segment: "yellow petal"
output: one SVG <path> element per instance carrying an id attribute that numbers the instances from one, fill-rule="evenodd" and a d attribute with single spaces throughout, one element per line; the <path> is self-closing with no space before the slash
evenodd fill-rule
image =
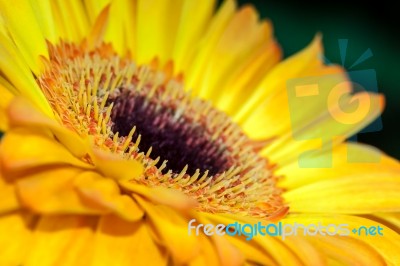
<path id="1" fill-rule="evenodd" d="M 0 68 L 4 77 L 1 82 L 5 87 L 7 89 L 15 95 L 21 95 L 31 100 L 33 104 L 47 115 L 52 116 L 52 112 L 50 106 L 35 80 L 29 67 L 24 60 L 20 52 L 11 39 L 2 32 L 0 32 L 0 42 L 1 46 L 0 53 Z"/>
<path id="2" fill-rule="evenodd" d="M 321 41 L 320 36 L 316 36 L 313 42 L 305 49 L 299 53 L 287 59 L 276 66 L 271 71 L 253 92 L 247 101 L 243 104 L 241 109 L 234 116 L 235 121 L 241 122 L 255 109 L 257 105 L 265 101 L 266 97 L 275 91 L 279 91 L 280 89 L 285 87 L 287 79 L 296 78 L 303 76 L 310 70 L 319 66 L 322 65 L 320 56 L 322 52 Z"/>
<path id="3" fill-rule="evenodd" d="M 51 4 L 51 0 L 44 0 L 40 1 L 30 0 L 30 4 L 34 12 L 37 21 L 43 34 L 43 37 L 47 40 L 53 43 L 55 43 L 60 40 L 59 39 L 59 33 L 53 21 L 54 21 L 54 17 L 52 11 Z"/>
<path id="4" fill-rule="evenodd" d="M 317 247 L 303 237 L 297 237 L 293 236 L 295 237 L 291 237 L 285 238 L 285 239 L 284 243 L 288 246 L 291 251 L 296 254 L 303 263 L 305 265 L 326 265 L 326 261 L 327 259 L 320 250 L 317 249 Z"/>
<path id="5" fill-rule="evenodd" d="M 20 203 L 14 186 L 12 185 L 8 185 L 2 184 L 1 185 L 2 181 L 0 181 L 0 196 L 1 194 L 0 201 L 0 214 L 2 214 L 16 210 L 20 207 Z"/>
<path id="6" fill-rule="evenodd" d="M 70 130 L 65 128 L 49 117 L 45 115 L 35 108 L 34 108 L 30 102 L 22 98 L 16 97 L 12 102 L 9 107 L 7 111 L 11 126 L 18 127 L 27 127 L 36 129 L 47 130 L 51 130 L 59 142 L 65 146 L 73 155 L 80 158 L 86 156 L 88 153 L 88 147 L 87 143 L 76 134 Z"/>
<path id="7" fill-rule="evenodd" d="M 322 113 L 327 111 L 326 103 L 325 99 L 328 92 L 325 88 L 335 85 L 343 81 L 348 80 L 342 68 L 334 66 L 328 67 L 318 67 L 315 69 L 305 71 L 298 74 L 297 80 L 303 81 L 302 75 L 306 75 L 314 78 L 307 78 L 307 81 L 313 84 L 317 84 L 325 89 L 317 96 L 311 99 L 296 97 L 288 92 L 296 85 L 288 86 L 291 77 L 287 77 L 282 72 L 281 76 L 275 78 L 280 80 L 275 81 L 276 87 L 271 89 L 266 83 L 265 88 L 273 91 L 265 95 L 263 100 L 259 104 L 255 105 L 253 109 L 241 123 L 244 130 L 251 138 L 258 139 L 264 139 L 283 135 L 289 132 L 295 132 L 317 118 Z M 240 109 L 241 105 L 238 105 L 235 111 Z M 278 65 L 270 71 L 273 71 L 280 66 Z M 308 100 L 307 104 L 303 103 Z"/>
<path id="8" fill-rule="evenodd" d="M 86 265 L 106 266 L 113 265 L 127 266 L 134 265 L 167 265 L 169 260 L 165 251 L 154 242 L 144 222 L 136 222 L 134 223 L 126 221 L 114 216 L 103 216 L 100 221 L 99 225 L 97 229 L 95 239 L 91 244 L 94 250 L 93 259 L 91 263 Z M 166 228 L 162 228 L 161 230 L 166 230 Z"/>
<path id="9" fill-rule="evenodd" d="M 57 142 L 45 135 L 36 134 L 33 130 L 11 130 L 4 136 L 0 145 L 0 156 L 3 171 L 9 175 L 3 177 L 8 180 L 11 180 L 27 170 L 32 168 L 47 167 L 58 165 L 72 165 L 78 167 L 89 169 L 94 167 L 73 156 L 67 149 Z"/>
<path id="10" fill-rule="evenodd" d="M 323 253 L 328 257 L 330 257 L 337 261 L 343 265 L 387 265 L 383 259 L 378 252 L 366 244 L 359 240 L 348 237 L 326 236 L 315 236 L 306 238 L 312 243 Z"/>
<path id="11" fill-rule="evenodd" d="M 243 253 L 241 249 L 234 245 L 230 241 L 230 237 L 220 236 L 215 234 L 211 236 L 206 236 L 204 233 L 196 237 L 210 237 L 214 245 L 214 249 L 218 252 L 219 260 L 221 265 L 243 265 L 245 258 Z M 207 215 L 199 217 L 198 222 L 202 224 L 213 224 L 208 218 L 207 220 Z"/>
<path id="12" fill-rule="evenodd" d="M 161 204 L 167 206 L 169 206 L 177 210 L 184 211 L 191 210 L 196 206 L 196 202 L 181 192 L 177 190 L 173 189 L 160 187 L 150 188 L 143 185 L 135 184 L 130 181 L 126 180 L 124 181 L 120 181 L 119 184 L 125 189 L 129 191 L 142 196 L 155 203 Z"/>
<path id="13" fill-rule="evenodd" d="M 288 191 L 283 195 L 290 207 L 291 212 L 331 213 L 348 213 L 359 214 L 377 212 L 400 212 L 400 172 L 396 173 L 383 173 L 375 173 L 359 175 L 340 179 L 328 180 L 321 181 Z"/>
<path id="14" fill-rule="evenodd" d="M 373 121 L 379 116 L 383 109 L 384 103 L 384 99 L 382 95 L 370 93 L 358 93 L 361 95 L 355 96 L 348 94 L 344 96 L 345 100 L 343 106 L 327 111 L 319 116 L 311 123 L 306 125 L 300 130 L 296 132 L 289 132 L 279 140 L 273 143 L 260 153 L 265 156 L 268 155 L 272 161 L 277 162 L 281 165 L 289 163 L 294 160 L 299 160 L 300 156 L 304 156 L 306 162 L 309 156 L 314 153 L 320 153 L 330 149 L 342 142 L 346 139 L 359 131 Z M 361 99 L 358 106 L 369 105 L 370 109 L 351 123 L 344 123 L 336 120 L 336 114 L 343 113 L 343 110 L 349 109 L 352 105 L 353 97 Z"/>
<path id="15" fill-rule="evenodd" d="M 228 239 L 222 236 L 218 236 L 214 235 L 212 238 L 213 241 L 219 254 L 221 265 L 232 266 L 238 265 L 243 265 L 245 259 L 243 255 L 239 249 L 230 243 L 229 243 Z"/>
<path id="16" fill-rule="evenodd" d="M 227 94 L 231 91 L 222 91 L 221 88 L 231 77 L 235 76 L 240 68 L 252 59 L 262 46 L 271 42 L 272 38 L 272 28 L 271 23 L 258 21 L 258 15 L 255 9 L 251 6 L 245 6 L 239 10 L 232 18 L 219 38 L 218 42 L 212 49 L 208 55 L 207 63 L 196 78 L 188 80 L 187 86 L 190 88 L 194 87 L 200 97 L 216 102 L 220 97 L 224 97 L 224 92 Z"/>
<path id="17" fill-rule="evenodd" d="M 175 44 L 173 50 L 173 58 L 175 67 L 178 72 L 187 69 L 194 55 L 195 49 L 199 40 L 204 32 L 209 23 L 216 0 L 204 1 L 197 1 L 185 0 L 183 4 L 181 16 Z M 186 21 L 190 21 L 190 23 L 185 23 Z M 196 9 L 196 13 L 192 11 Z"/>
<path id="18" fill-rule="evenodd" d="M 90 22 L 90 24 L 94 24 L 97 19 L 99 15 L 104 9 L 111 1 L 109 0 L 84 0 L 85 9 L 88 15 L 88 18 Z"/>
<path id="19" fill-rule="evenodd" d="M 400 213 L 377 213 L 377 214 L 365 216 L 368 218 L 372 220 L 377 220 L 377 221 L 386 225 L 394 230 L 398 232 L 400 232 Z"/>
<path id="20" fill-rule="evenodd" d="M 107 152 L 102 151 L 98 149 L 95 149 L 93 155 L 93 159 L 96 166 L 104 175 L 112 178 L 118 180 L 131 180 L 136 178 L 142 174 L 144 169 L 143 165 L 139 162 L 135 160 L 131 160 L 125 159 L 120 156 Z"/>
<path id="21" fill-rule="evenodd" d="M 268 253 L 264 251 L 262 247 L 253 243 L 242 239 L 243 238 L 235 237 L 229 237 L 229 242 L 235 246 L 243 253 L 246 258 L 247 261 L 250 261 L 255 263 L 259 265 L 273 265 L 277 264 L 275 262 Z"/>
<path id="22" fill-rule="evenodd" d="M 25 265 L 24 261 L 26 253 L 32 248 L 31 235 L 31 228 L 35 221 L 35 217 L 34 217 L 23 212 L 15 212 L 10 214 L 0 216 L 0 265 Z"/>
<path id="23" fill-rule="evenodd" d="M 47 171 L 42 171 L 28 176 L 16 182 L 16 186 L 17 192 L 22 205 L 34 212 L 49 214 L 74 213 L 75 214 L 94 214 L 111 213 L 111 211 L 103 206 L 96 205 L 88 203 L 83 200 L 75 189 L 73 180 L 83 171 L 73 168 L 60 168 Z"/>
<path id="24" fill-rule="evenodd" d="M 279 239 L 274 237 L 257 236 L 252 240 L 258 242 L 260 246 L 262 246 L 266 252 L 267 252 L 271 255 L 278 265 L 302 265 L 302 263 L 295 253 L 287 246 L 286 246 L 284 242 Z"/>
<path id="25" fill-rule="evenodd" d="M 385 259 L 386 264 L 391 265 L 398 265 L 400 262 L 400 255 L 398 251 L 400 248 L 400 235 L 386 226 L 371 220 L 359 217 L 344 215 L 316 215 L 309 214 L 305 215 L 292 215 L 287 217 L 282 220 L 283 223 L 291 223 L 289 224 L 299 223 L 307 225 L 320 223 L 326 226 L 329 224 L 345 224 L 349 230 L 363 226 L 368 227 L 375 226 L 375 227 L 379 225 L 382 229 L 383 236 L 375 235 L 368 235 L 362 234 L 358 235 L 342 236 L 344 238 L 354 238 L 362 242 L 372 248 Z"/>
<path id="26" fill-rule="evenodd" d="M 60 37 L 67 40 L 72 41 L 79 42 L 86 37 L 89 31 L 89 21 L 84 8 L 82 1 L 76 0 L 65 1 L 59 0 L 54 0 L 56 1 L 51 1 L 53 13 L 56 20 L 55 22 L 59 32 L 61 32 Z"/>
<path id="27" fill-rule="evenodd" d="M 187 263 L 199 254 L 198 240 L 195 235 L 188 235 L 187 226 L 187 221 L 186 217 L 168 207 L 160 205 L 155 205 L 152 203 L 148 202 L 139 196 L 135 196 L 135 198 L 143 209 L 144 209 L 149 219 L 149 229 L 153 232 L 153 236 L 157 242 L 159 244 L 165 247 L 171 254 L 174 263 L 179 264 Z"/>
<path id="28" fill-rule="evenodd" d="M 104 40 L 113 44 L 113 48 L 120 54 L 125 55 L 128 51 L 132 57 L 136 54 L 136 48 L 137 44 L 136 37 L 137 30 L 136 29 L 136 2 L 128 0 L 113 0 L 110 5 L 110 10 L 109 21 L 105 33 Z"/>
<path id="29" fill-rule="evenodd" d="M 233 115 L 236 111 L 240 109 L 243 104 L 251 94 L 251 89 L 255 88 L 274 66 L 281 60 L 282 53 L 280 48 L 276 41 L 272 41 L 263 46 L 259 52 L 255 52 L 252 58 L 234 73 L 231 73 L 231 78 L 227 78 L 225 84 L 221 84 L 221 90 L 227 93 L 222 93 L 215 104 L 218 109 L 225 111 L 228 115 Z M 260 123 L 259 121 L 258 126 L 257 133 L 249 129 L 248 132 L 250 132 L 249 136 L 253 136 L 250 134 L 258 134 L 263 133 L 263 137 L 274 135 L 271 131 L 271 127 L 268 128 L 268 133 L 264 132 L 261 127 L 267 123 Z"/>
<path id="30" fill-rule="evenodd" d="M 342 178 L 345 178 L 350 175 L 370 173 L 379 173 L 384 169 L 388 171 L 400 171 L 400 165 L 397 160 L 391 158 L 372 146 L 365 145 L 358 143 L 349 143 L 343 143 L 324 153 L 315 155 L 310 158 L 314 165 L 308 168 L 299 166 L 298 160 L 292 163 L 279 168 L 275 173 L 279 176 L 284 176 L 279 182 L 280 186 L 286 189 L 292 189 L 315 182 L 323 180 Z M 352 161 L 351 155 L 353 152 L 357 157 L 357 161 Z"/>
<path id="31" fill-rule="evenodd" d="M 18 92 L 16 88 L 12 85 L 4 77 L 0 76 L 0 93 L 2 96 L 0 100 L 0 109 L 1 107 L 4 111 L 14 97 Z"/>
<path id="32" fill-rule="evenodd" d="M 41 64 L 39 60 L 39 54 L 46 57 L 48 56 L 46 43 L 39 24 L 36 19 L 33 9 L 29 0 L 22 0 L 17 2 L 1 1 L 0 4 L 1 13 L 14 42 L 23 56 L 24 59 L 35 74 L 39 74 L 43 66 Z"/>
<path id="33" fill-rule="evenodd" d="M 200 87 L 194 87 L 194 86 L 201 76 L 202 72 L 204 68 L 208 63 L 210 55 L 217 44 L 226 27 L 231 19 L 234 15 L 236 10 L 236 5 L 235 1 L 230 0 L 226 0 L 219 9 L 212 19 L 208 27 L 207 31 L 199 44 L 198 51 L 196 51 L 196 58 L 190 63 L 190 67 L 186 73 L 185 71 L 186 87 L 193 91 L 196 96 L 199 93 L 198 88 Z"/>
<path id="34" fill-rule="evenodd" d="M 94 232 L 97 222 L 97 218 L 89 216 L 63 216 L 42 216 L 38 222 L 34 231 L 31 244 L 28 249 L 28 253 L 23 265 L 30 266 L 49 266 L 56 265 L 65 266 L 69 265 L 84 266 L 89 265 L 93 255 L 93 244 Z"/>
<path id="35" fill-rule="evenodd" d="M 6 131 L 8 128 L 8 118 L 6 115 L 6 109 L 9 104 L 14 97 L 14 93 L 11 93 L 12 86 L 7 83 L 9 82 L 7 82 L 0 77 L 0 95 L 2 96 L 0 99 L 0 131 Z M 8 85 L 11 89 L 5 87 Z"/>
<path id="36" fill-rule="evenodd" d="M 144 213 L 138 206 L 131 197 L 125 195 L 121 195 L 121 192 L 117 184 L 112 180 L 99 175 L 97 173 L 88 171 L 79 175 L 74 182 L 75 189 L 82 196 L 83 202 L 87 205 L 111 211 L 120 216 L 120 217 L 129 221 L 136 221 L 142 218 Z"/>
<path id="37" fill-rule="evenodd" d="M 286 245 L 284 241 L 279 238 L 270 236 L 263 236 L 255 235 L 251 240 L 247 241 L 245 236 L 241 236 L 235 235 L 236 240 L 232 240 L 233 236 L 228 238 L 234 243 L 239 243 L 238 247 L 243 247 L 243 251 L 248 255 L 248 260 L 252 261 L 252 259 L 259 263 L 270 265 L 302 265 L 299 257 L 291 250 L 291 246 Z M 257 219 L 250 217 L 244 217 L 235 215 L 217 214 L 203 214 L 215 224 L 221 224 L 228 225 L 237 222 L 241 224 L 256 224 L 260 222 L 261 224 L 266 225 L 270 221 Z M 261 250 L 262 254 L 253 257 L 251 251 L 256 251 L 255 255 L 257 255 L 257 250 Z"/>
<path id="38" fill-rule="evenodd" d="M 201 248 L 200 254 L 190 261 L 189 264 L 191 266 L 215 265 L 221 264 L 220 263 L 220 262 L 218 254 L 211 240 L 208 236 L 199 236 L 199 244 Z"/>
<path id="39" fill-rule="evenodd" d="M 92 49 L 99 45 L 103 40 L 104 36 L 107 26 L 107 24 L 109 20 L 109 11 L 110 7 L 106 6 L 99 15 L 96 20 L 88 37 L 87 36 L 87 41 L 90 49 Z"/>
<path id="40" fill-rule="evenodd" d="M 136 27 L 137 35 L 137 60 L 139 64 L 148 63 L 156 56 L 160 59 L 162 64 L 171 58 L 175 41 L 183 0 L 170 1 L 164 0 L 138 0 L 137 5 L 137 23 Z"/>

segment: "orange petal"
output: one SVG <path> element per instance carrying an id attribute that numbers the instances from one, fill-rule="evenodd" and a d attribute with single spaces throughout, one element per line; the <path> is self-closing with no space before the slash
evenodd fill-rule
<path id="1" fill-rule="evenodd" d="M 108 4 L 102 11 L 98 16 L 92 28 L 91 32 L 87 38 L 87 41 L 90 49 L 93 49 L 103 41 L 104 34 L 106 30 L 106 28 L 109 18 L 109 11 L 110 7 Z"/>
<path id="2" fill-rule="evenodd" d="M 199 242 L 195 235 L 188 235 L 187 226 L 187 220 L 184 215 L 168 207 L 151 203 L 139 196 L 135 196 L 135 198 L 143 209 L 144 209 L 149 219 L 149 229 L 153 231 L 153 236 L 158 243 L 166 248 L 171 254 L 174 263 L 179 264 L 187 263 L 199 254 Z"/>
<path id="3" fill-rule="evenodd" d="M 215 265 L 221 264 L 220 263 L 220 262 L 218 254 L 212 241 L 208 236 L 199 236 L 199 244 L 201 247 L 200 254 L 190 261 L 189 264 L 191 266 Z"/>
<path id="4" fill-rule="evenodd" d="M 63 146 L 55 140 L 48 136 L 41 134 L 37 134 L 33 131 L 24 129 L 20 130 L 14 130 L 10 131 L 4 136 L 0 145 L 0 158 L 5 179 L 12 180 L 16 176 L 29 169 L 34 168 L 58 165 L 72 165 L 77 167 L 89 169 L 94 167 L 75 157 Z"/>
<path id="5" fill-rule="evenodd" d="M 155 203 L 165 205 L 181 211 L 187 211 L 192 209 L 196 206 L 196 202 L 181 192 L 177 190 L 173 189 L 160 187 L 150 188 L 143 185 L 135 184 L 129 181 L 120 181 L 119 184 L 124 188 L 129 191 L 142 196 Z"/>
<path id="6" fill-rule="evenodd" d="M 70 265 L 83 266 L 87 266 L 91 262 L 93 254 L 93 238 L 98 218 L 89 216 L 42 216 L 37 224 L 32 237 L 32 241 L 28 251 L 27 257 L 23 264 L 27 266 L 38 266 L 36 265 L 47 266 L 57 265 L 64 266 Z"/>
<path id="7" fill-rule="evenodd" d="M 74 182 L 76 189 L 84 199 L 85 203 L 89 205 L 98 206 L 102 209 L 108 209 L 123 218 L 130 221 L 136 221 L 142 218 L 144 213 L 137 205 L 132 198 L 126 195 L 121 195 L 121 191 L 115 181 L 106 178 L 94 172 L 88 172 L 88 171 L 79 175 Z"/>
<path id="8" fill-rule="evenodd" d="M 284 243 L 291 249 L 293 253 L 295 253 L 298 257 L 303 263 L 305 265 L 326 265 L 326 261 L 327 259 L 321 251 L 309 241 L 308 241 L 303 237 L 298 236 L 300 237 L 292 236 L 294 237 L 289 237 L 285 239 Z"/>
<path id="9" fill-rule="evenodd" d="M 263 252 L 254 257 L 254 260 L 263 264 L 280 265 L 301 265 L 300 259 L 291 248 L 291 246 L 286 245 L 285 242 L 276 237 L 268 236 L 259 236 L 255 235 L 251 240 L 247 241 L 245 236 L 240 236 L 236 235 L 232 237 L 227 237 L 235 243 L 239 243 L 239 247 L 242 247 L 243 252 L 249 256 L 248 260 L 252 261 L 253 257 L 250 251 L 256 251 L 255 256 L 259 251 Z M 232 215 L 205 214 L 207 218 L 211 220 L 215 224 L 221 224 L 228 225 L 237 222 L 240 224 L 256 224 L 259 222 L 264 225 L 270 223 L 266 220 L 262 220 L 249 217 L 244 217 Z M 231 239 L 235 237 L 235 241 Z"/>
<path id="10" fill-rule="evenodd" d="M 93 259 L 91 263 L 86 265 L 106 266 L 113 265 L 125 266 L 136 265 L 167 265 L 169 260 L 165 251 L 158 245 L 153 240 L 143 220 L 135 223 L 126 221 L 114 216 L 103 216 L 100 221 L 99 225 L 97 229 L 95 238 L 91 245 L 94 250 Z M 165 228 L 161 228 L 161 230 L 165 230 Z"/>
<path id="11" fill-rule="evenodd" d="M 234 245 L 229 241 L 231 237 L 222 236 L 215 234 L 211 236 L 208 236 L 203 233 L 200 235 L 195 237 L 203 238 L 201 237 L 210 237 L 215 249 L 217 252 L 219 259 L 221 265 L 243 265 L 245 258 L 242 250 L 238 249 L 238 247 Z M 198 218 L 198 222 L 204 225 L 213 223 L 209 219 L 208 221 L 207 216 L 201 216 Z"/>
<path id="12" fill-rule="evenodd" d="M 32 248 L 31 235 L 31 228 L 35 221 L 35 217 L 34 217 L 23 212 L 16 212 L 6 215 L 0 216 L 0 265 L 25 265 L 24 260 L 27 252 Z"/>
<path id="13" fill-rule="evenodd" d="M 93 160 L 96 166 L 105 176 L 110 177 L 116 180 L 131 180 L 136 178 L 142 174 L 144 169 L 143 165 L 139 162 L 135 160 L 131 160 L 125 159 L 118 155 L 108 152 L 103 151 L 99 149 L 95 149 L 93 153 Z"/>
<path id="14" fill-rule="evenodd" d="M 61 168 L 38 172 L 17 181 L 16 184 L 17 192 L 22 205 L 27 208 L 39 213 L 53 214 L 68 213 L 93 214 L 110 213 L 110 210 L 102 206 L 98 206 L 87 204 L 78 194 L 73 183 L 74 179 L 82 172 L 82 170 L 71 168 Z"/>
<path id="15" fill-rule="evenodd" d="M 378 214 L 370 215 L 366 215 L 365 217 L 372 220 L 375 220 L 381 223 L 386 225 L 395 231 L 400 232 L 400 213 L 376 213 Z"/>
<path id="16" fill-rule="evenodd" d="M 228 239 L 222 236 L 213 235 L 212 240 L 218 252 L 221 265 L 231 266 L 238 265 L 243 265 L 245 258 L 242 252 L 235 246 L 230 243 Z"/>
<path id="17" fill-rule="evenodd" d="M 268 253 L 263 250 L 263 248 L 258 245 L 251 242 L 247 241 L 242 238 L 236 237 L 230 237 L 229 236 L 228 241 L 235 246 L 243 253 L 246 258 L 246 261 L 250 261 L 256 263 L 256 265 L 273 265 L 277 264 L 275 262 Z"/>
<path id="18" fill-rule="evenodd" d="M 63 127 L 54 120 L 46 116 L 42 113 L 37 110 L 30 102 L 22 98 L 15 98 L 11 103 L 8 109 L 8 114 L 10 122 L 10 126 L 15 127 L 20 127 L 18 126 L 26 127 L 49 130 L 54 134 L 58 141 L 64 145 L 75 156 L 80 158 L 84 156 L 88 153 L 88 149 L 87 145 L 82 138 L 73 132 Z"/>
<path id="19" fill-rule="evenodd" d="M 12 211 L 19 209 L 20 205 L 15 188 L 13 185 L 5 185 L 0 183 L 0 196 L 1 194 L 0 201 L 0 214 L 6 213 Z"/>

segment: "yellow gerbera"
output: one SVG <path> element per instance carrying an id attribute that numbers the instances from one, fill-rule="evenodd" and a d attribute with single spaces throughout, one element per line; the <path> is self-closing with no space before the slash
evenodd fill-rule
<path id="1" fill-rule="evenodd" d="M 375 119 L 383 109 L 383 96 L 364 92 L 354 95 L 344 70 L 337 66 L 325 66 L 320 59 L 322 50 L 319 36 L 303 51 L 283 62 L 269 22 L 260 20 L 253 6 L 237 8 L 234 1 L 226 0 L 214 15 L 215 1 L 118 0 L 86 1 L 74 0 L 68 1 L 0 0 L 0 129 L 5 132 L 0 147 L 0 265 L 235 265 L 250 264 L 273 265 L 323 265 L 328 264 L 373 265 L 400 264 L 400 163 L 367 145 L 344 143 L 345 139 Z M 303 235 L 299 232 L 285 238 L 258 235 L 249 241 L 243 236 L 191 234 L 187 224 L 202 224 L 267 224 L 279 221 L 283 224 L 347 224 L 349 228 L 380 227 L 385 236 L 366 234 L 346 236 Z M 290 113 L 287 85 L 288 79 L 320 76 L 319 85 L 340 84 L 339 93 L 345 104 L 339 107 L 322 101 L 312 101 L 308 107 L 294 102 L 295 114 Z M 366 112 L 353 123 L 336 122 L 355 98 Z M 326 168 L 303 168 L 297 159 L 311 150 L 306 162 L 316 165 L 333 164 Z M 346 154 L 349 149 L 362 159 L 371 163 L 348 163 Z M 325 139 L 337 135 L 325 149 Z"/>

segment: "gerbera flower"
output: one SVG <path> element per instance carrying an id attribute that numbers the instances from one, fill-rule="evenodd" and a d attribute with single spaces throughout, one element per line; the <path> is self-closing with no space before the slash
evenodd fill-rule
<path id="1" fill-rule="evenodd" d="M 0 265 L 155 265 L 160 264 L 221 265 L 240 265 L 245 264 L 279 265 L 367 264 L 374 265 L 399 264 L 400 165 L 397 161 L 368 146 L 344 143 L 345 139 L 375 119 L 383 109 L 383 96 L 366 93 L 353 94 L 345 73 L 339 66 L 325 66 L 321 61 L 321 41 L 319 36 L 302 52 L 282 62 L 280 49 L 274 39 L 270 21 L 260 21 L 253 6 L 237 8 L 235 2 L 227 0 L 214 14 L 214 1 L 77 1 L 37 1 L 22 0 L 17 2 L 1 1 L 0 34 L 0 127 L 5 132 L 0 145 Z M 351 228 L 380 225 L 385 236 L 291 236 L 283 240 L 277 237 L 255 236 L 250 242 L 243 236 L 214 236 L 188 234 L 188 222 L 194 219 L 198 223 L 229 224 L 262 222 L 348 224 Z M 289 78 L 329 76 L 319 81 L 342 85 L 341 93 L 346 100 L 357 99 L 361 106 L 377 103 L 356 123 L 338 125 L 334 118 L 341 114 L 338 107 L 327 108 L 325 102 L 317 101 L 301 107 L 290 117 L 286 82 Z M 297 158 L 305 152 L 322 146 L 320 139 L 336 136 L 329 149 L 320 149 L 307 157 L 308 162 L 318 164 L 332 161 L 332 168 L 300 168 Z M 346 152 L 349 147 L 365 160 L 380 157 L 380 162 L 352 164 L 346 161 Z M 303 138 L 313 141 L 296 141 L 292 136 L 293 131 Z"/>

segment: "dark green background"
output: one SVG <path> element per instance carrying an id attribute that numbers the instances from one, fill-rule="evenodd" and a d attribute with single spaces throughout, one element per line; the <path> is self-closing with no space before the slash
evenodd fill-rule
<path id="1" fill-rule="evenodd" d="M 383 127 L 379 132 L 364 133 L 358 135 L 358 141 L 371 144 L 378 147 L 387 153 L 400 159 L 400 139 L 399 135 L 400 113 L 400 32 L 399 28 L 400 22 L 399 15 L 396 7 L 387 0 L 374 2 L 373 6 L 366 2 L 362 5 L 355 3 L 347 3 L 339 1 L 322 1 L 318 3 L 291 2 L 252 0 L 238 0 L 241 5 L 248 3 L 255 5 L 263 18 L 269 18 L 273 23 L 276 37 L 283 49 L 285 57 L 289 56 L 305 47 L 313 38 L 318 31 L 322 33 L 326 56 L 332 62 L 341 64 L 338 42 L 339 39 L 348 39 L 348 48 L 345 66 L 350 67 L 366 49 L 370 48 L 374 56 L 351 70 L 375 69 L 377 74 L 379 92 L 386 94 L 386 107 L 381 119 Z"/>

